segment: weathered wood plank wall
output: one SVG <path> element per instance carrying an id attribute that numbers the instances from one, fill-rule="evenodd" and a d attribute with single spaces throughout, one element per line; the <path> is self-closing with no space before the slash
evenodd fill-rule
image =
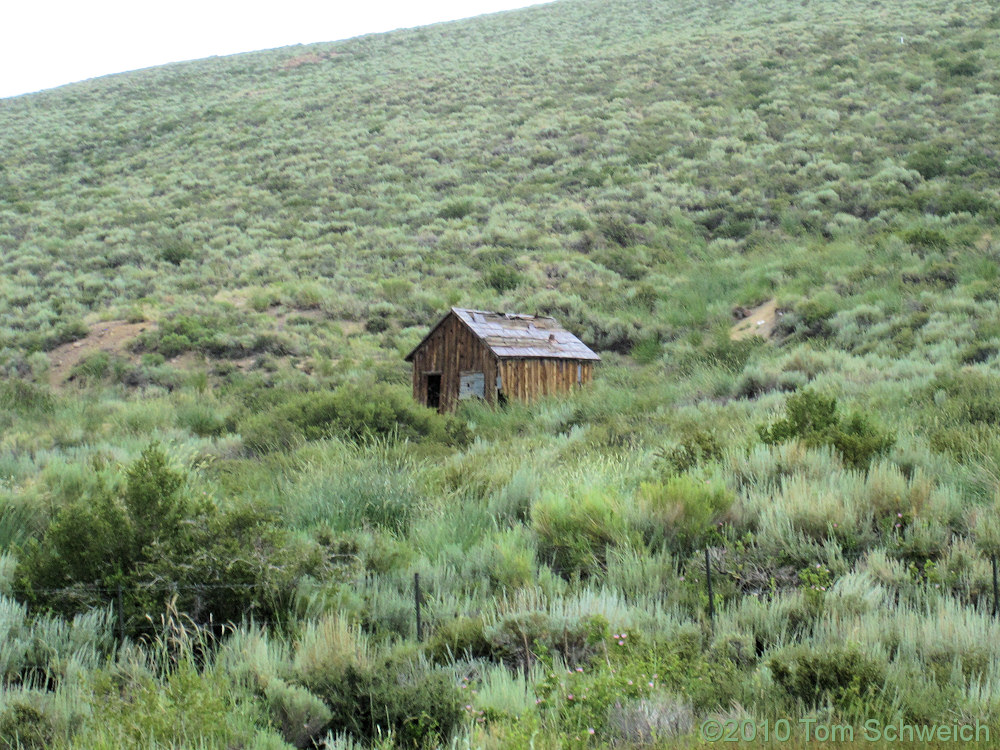
<path id="1" fill-rule="evenodd" d="M 413 356 L 413 398 L 423 405 L 427 405 L 427 373 L 441 373 L 440 411 L 452 411 L 457 404 L 460 374 L 468 372 L 484 372 L 486 402 L 495 403 L 495 386 L 497 371 L 497 358 L 481 340 L 455 316 L 451 315 L 444 320 Z"/>
<path id="2" fill-rule="evenodd" d="M 593 362 L 563 359 L 519 358 L 500 360 L 499 365 L 503 391 L 507 397 L 527 401 L 543 396 L 572 390 L 578 382 L 582 385 L 590 383 L 593 377 Z"/>
<path id="3" fill-rule="evenodd" d="M 491 404 L 496 402 L 497 375 L 500 375 L 502 392 L 507 399 L 530 401 L 542 396 L 571 391 L 575 386 L 589 384 L 593 378 L 593 362 L 558 358 L 513 358 L 499 359 L 481 339 L 453 313 L 445 318 L 414 353 L 412 359 L 412 383 L 414 400 L 427 406 L 428 375 L 437 374 L 441 375 L 439 410 L 445 412 L 454 410 L 459 399 L 460 379 L 463 374 L 482 372 L 484 377 L 484 399 Z"/>

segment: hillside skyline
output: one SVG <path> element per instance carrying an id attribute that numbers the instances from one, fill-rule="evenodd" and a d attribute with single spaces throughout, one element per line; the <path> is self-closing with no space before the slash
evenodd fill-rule
<path id="1" fill-rule="evenodd" d="M 103 0 L 86 4 L 72 3 L 54 13 L 50 4 L 16 4 L 7 10 L 6 31 L 0 38 L 0 99 L 22 96 L 93 79 L 177 63 L 272 50 L 292 46 L 342 41 L 366 35 L 416 28 L 547 3 L 554 0 L 431 0 L 418 4 L 387 0 L 361 4 L 334 3 L 324 7 L 307 0 L 293 0 L 283 4 L 280 14 L 274 14 L 272 5 L 255 0 L 249 3 L 180 1 L 171 4 L 168 14 L 159 5 L 126 3 L 121 0 Z"/>

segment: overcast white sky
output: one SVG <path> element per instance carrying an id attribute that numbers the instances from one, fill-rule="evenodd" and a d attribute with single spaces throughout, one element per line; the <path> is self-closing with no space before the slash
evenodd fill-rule
<path id="1" fill-rule="evenodd" d="M 344 39 L 364 34 L 423 25 L 536 4 L 539 0 L 388 0 L 328 0 L 321 2 L 306 0 L 171 0 L 163 3 L 146 0 L 6 0 L 0 12 L 0 98 L 32 92 L 98 76 L 173 62 L 291 45 Z"/>

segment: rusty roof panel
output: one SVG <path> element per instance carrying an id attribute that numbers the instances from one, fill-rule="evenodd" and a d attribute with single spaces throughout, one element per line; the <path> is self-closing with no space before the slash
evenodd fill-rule
<path id="1" fill-rule="evenodd" d="M 564 329 L 551 317 L 452 308 L 452 312 L 456 315 L 499 357 L 527 357 L 558 358 L 596 361 L 601 358 L 575 336 Z"/>

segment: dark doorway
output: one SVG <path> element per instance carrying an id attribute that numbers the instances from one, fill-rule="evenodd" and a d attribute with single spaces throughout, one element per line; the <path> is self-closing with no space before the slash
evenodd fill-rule
<path id="1" fill-rule="evenodd" d="M 440 405 L 441 375 L 440 373 L 437 374 L 427 374 L 427 382 L 426 405 L 431 408 L 438 409 Z"/>

